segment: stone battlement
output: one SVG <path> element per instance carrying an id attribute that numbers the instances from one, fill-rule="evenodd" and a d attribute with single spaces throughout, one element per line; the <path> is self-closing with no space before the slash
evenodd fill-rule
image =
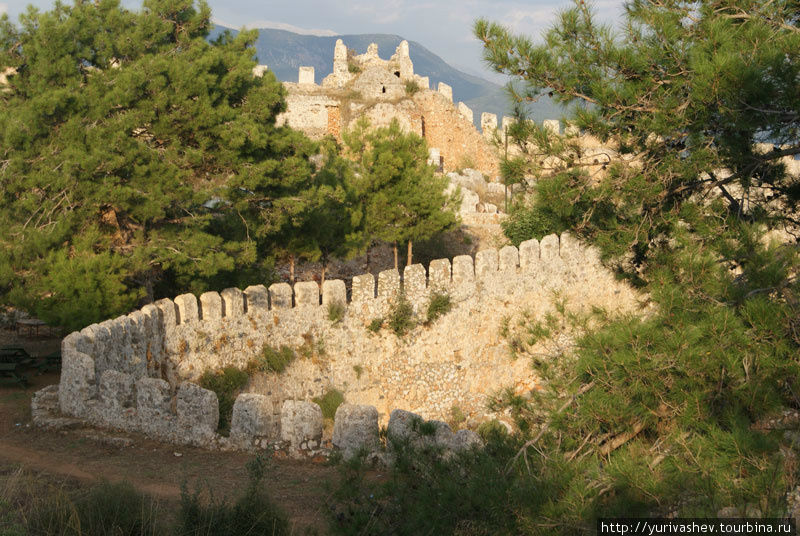
<path id="1" fill-rule="evenodd" d="M 401 407 L 431 418 L 445 418 L 454 405 L 479 418 L 486 413 L 485 400 L 490 391 L 515 384 L 529 390 L 536 382 L 526 362 L 509 362 L 507 344 L 498 335 L 504 310 L 510 314 L 522 308 L 547 311 L 553 290 L 592 306 L 608 302 L 625 308 L 636 302 L 633 293 L 598 264 L 596 254 L 565 233 L 506 247 L 480 251 L 476 255 L 434 260 L 427 268 L 418 264 L 405 267 L 402 277 L 396 269 L 353 277 L 349 290 L 345 280 L 329 280 L 320 287 L 316 282 L 280 283 L 204 293 L 198 298 L 191 294 L 160 300 L 133 313 L 87 327 L 66 337 L 62 344 L 63 367 L 58 397 L 61 412 L 100 425 L 139 431 L 166 441 L 204 445 L 250 445 L 281 442 L 311 451 L 319 445 L 315 424 L 313 434 L 297 422 L 317 422 L 318 407 L 309 400 L 331 388 L 342 390 L 349 403 L 374 405 L 384 423 L 393 409 Z M 194 384 L 203 372 L 229 366 L 245 367 L 268 346 L 308 349 L 309 357 L 296 359 L 283 374 L 267 374 L 236 399 L 230 440 L 216 435 L 219 412 L 215 394 Z M 385 318 L 402 292 L 422 317 L 432 292 L 446 292 L 453 301 L 453 310 L 430 326 L 419 327 L 403 340 L 389 331 L 375 334 L 367 328 L 376 318 Z M 345 304 L 344 320 L 335 324 L 328 317 L 328 303 Z"/>

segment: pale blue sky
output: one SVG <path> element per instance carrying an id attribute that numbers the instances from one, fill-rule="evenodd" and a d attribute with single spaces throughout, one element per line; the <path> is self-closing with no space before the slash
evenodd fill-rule
<path id="1" fill-rule="evenodd" d="M 457 68 L 476 74 L 487 74 L 481 59 L 481 44 L 472 36 L 471 25 L 476 18 L 485 17 L 503 24 L 518 32 L 538 38 L 552 23 L 558 11 L 572 5 L 569 0 L 297 0 L 287 2 L 276 2 L 253 0 L 209 0 L 214 20 L 231 27 L 276 27 L 294 31 L 322 34 L 387 33 L 400 35 L 407 39 L 419 42 Z M 50 9 L 54 0 L 0 0 L 0 13 L 6 10 L 13 20 L 31 3 L 42 9 Z M 601 20 L 614 23 L 620 16 L 623 0 L 594 0 L 592 3 Z M 135 8 L 141 5 L 141 0 L 122 0 L 125 6 Z M 387 55 L 391 51 L 381 51 L 381 55 Z"/>

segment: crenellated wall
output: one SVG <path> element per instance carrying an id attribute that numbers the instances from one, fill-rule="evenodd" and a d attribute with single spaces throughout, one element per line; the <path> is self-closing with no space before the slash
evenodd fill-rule
<path id="1" fill-rule="evenodd" d="M 604 307 L 613 310 L 632 310 L 638 307 L 636 294 L 599 265 L 596 254 L 565 233 L 506 247 L 481 251 L 475 255 L 432 261 L 429 266 L 405 266 L 402 275 L 394 270 L 356 276 L 349 282 L 328 279 L 321 287 L 315 282 L 284 283 L 204 293 L 198 298 L 190 294 L 160 300 L 128 315 L 89 326 L 64 338 L 62 346 L 63 367 L 58 396 L 61 412 L 101 425 L 141 431 L 160 439 L 204 445 L 216 444 L 253 445 L 280 442 L 313 450 L 320 442 L 315 425 L 318 406 L 308 401 L 333 387 L 342 391 L 348 403 L 375 406 L 384 424 L 393 408 L 409 409 L 427 418 L 447 420 L 454 406 L 475 421 L 495 416 L 486 409 L 487 397 L 509 385 L 521 394 L 536 388 L 538 380 L 525 360 L 512 360 L 507 341 L 500 336 L 503 319 L 524 312 L 532 318 L 541 318 L 553 308 L 553 292 L 577 308 Z M 242 367 L 259 356 L 266 345 L 276 348 L 284 345 L 296 349 L 299 357 L 283 372 L 257 375 L 236 402 L 230 440 L 216 436 L 218 413 L 216 395 L 193 384 L 205 370 L 233 365 Z M 376 319 L 386 317 L 402 291 L 421 320 L 433 291 L 449 293 L 453 302 L 453 310 L 429 325 L 420 325 L 402 339 L 385 328 L 375 334 L 367 328 Z M 339 323 L 329 320 L 328 303 L 346 304 L 344 317 Z"/>

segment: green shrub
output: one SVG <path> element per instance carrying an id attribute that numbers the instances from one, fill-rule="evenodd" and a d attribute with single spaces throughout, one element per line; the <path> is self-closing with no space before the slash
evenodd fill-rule
<path id="1" fill-rule="evenodd" d="M 344 401 L 344 396 L 341 391 L 334 389 L 329 389 L 320 397 L 313 398 L 312 401 L 318 404 L 322 410 L 323 418 L 333 420 L 337 409 Z"/>
<path id="2" fill-rule="evenodd" d="M 329 303 L 327 308 L 328 318 L 334 324 L 338 323 L 343 320 L 345 313 L 345 305 L 340 301 L 336 300 Z"/>
<path id="3" fill-rule="evenodd" d="M 416 81 L 412 80 L 408 80 L 405 84 L 405 90 L 407 95 L 412 96 L 417 93 L 420 89 L 420 87 Z"/>
<path id="4" fill-rule="evenodd" d="M 236 396 L 238 393 L 247 383 L 249 376 L 246 371 L 233 367 L 226 367 L 217 371 L 206 370 L 200 378 L 199 386 L 212 391 L 217 395 L 219 406 L 219 420 L 218 431 L 223 435 L 228 435 L 230 430 L 230 421 Z"/>
<path id="5" fill-rule="evenodd" d="M 452 308 L 452 301 L 450 295 L 445 292 L 435 291 L 430 297 L 426 314 L 426 323 L 429 324 L 433 322 L 441 316 L 449 312 Z"/>
<path id="6" fill-rule="evenodd" d="M 467 418 L 459 406 L 455 405 L 451 407 L 450 414 L 450 418 L 448 423 L 453 430 L 457 430 L 465 423 Z"/>
<path id="7" fill-rule="evenodd" d="M 129 482 L 110 483 L 104 482 L 72 497 L 61 491 L 44 499 L 32 509 L 26 520 L 27 535 L 37 536 L 132 536 L 163 534 L 157 522 L 159 507 L 152 499 L 139 492 Z"/>
<path id="8" fill-rule="evenodd" d="M 225 499 L 215 499 L 212 493 L 207 501 L 202 500 L 199 491 L 190 494 L 186 485 L 182 485 L 179 527 L 176 533 L 182 536 L 196 536 L 261 535 L 278 536 L 290 534 L 289 524 L 285 515 L 270 499 L 264 490 L 262 481 L 266 471 L 266 461 L 262 458 L 257 458 L 247 464 L 250 477 L 250 482 L 241 496 L 232 505 Z"/>
<path id="9" fill-rule="evenodd" d="M 504 437 L 508 435 L 508 430 L 501 422 L 496 419 L 494 419 L 482 423 L 477 427 L 477 432 L 482 439 L 488 442 L 492 440 L 495 436 L 500 437 Z"/>
<path id="10" fill-rule="evenodd" d="M 249 364 L 251 368 L 260 372 L 271 372 L 280 373 L 284 372 L 287 367 L 296 357 L 296 352 L 290 347 L 283 345 L 278 349 L 265 344 L 260 355 Z"/>
<path id="11" fill-rule="evenodd" d="M 377 333 L 381 328 L 383 326 L 384 320 L 383 318 L 379 317 L 378 318 L 374 318 L 367 327 L 368 330 L 373 333 Z"/>
<path id="12" fill-rule="evenodd" d="M 367 465 L 359 458 L 339 465 L 341 476 L 330 500 L 330 533 L 342 535 L 383 534 L 414 535 L 418 534 L 499 535 L 529 534 L 536 520 L 524 519 L 525 503 L 545 504 L 553 498 L 549 496 L 553 489 L 537 489 L 532 478 L 521 478 L 516 472 L 506 473 L 506 465 L 518 444 L 501 438 L 486 448 L 456 453 L 451 457 L 444 457 L 434 449 L 401 444 L 395 448 L 396 458 L 390 478 L 382 480 L 367 477 Z M 553 520 L 544 518 L 544 524 Z"/>
<path id="13" fill-rule="evenodd" d="M 363 373 L 363 368 L 361 365 L 357 364 L 358 365 L 353 365 L 353 369 L 356 374 L 357 379 L 360 379 Z"/>
<path id="14" fill-rule="evenodd" d="M 414 328 L 415 324 L 413 316 L 413 308 L 411 304 L 407 299 L 404 294 L 401 294 L 398 299 L 393 305 L 388 317 L 388 327 L 398 336 L 403 336 L 409 331 Z"/>

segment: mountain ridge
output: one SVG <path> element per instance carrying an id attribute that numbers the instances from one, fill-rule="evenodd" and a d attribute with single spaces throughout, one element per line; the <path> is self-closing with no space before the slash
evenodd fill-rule
<path id="1" fill-rule="evenodd" d="M 299 34 L 281 29 L 261 28 L 255 44 L 257 58 L 260 64 L 266 64 L 275 74 L 279 80 L 286 82 L 297 82 L 299 66 L 310 66 L 315 68 L 315 80 L 319 85 L 323 78 L 332 72 L 334 46 L 337 39 L 342 39 L 346 46 L 359 54 L 364 53 L 370 43 L 377 43 L 380 57 L 388 59 L 404 37 L 393 34 L 353 34 L 330 36 L 322 36 Z M 474 111 L 475 122 L 479 127 L 481 112 L 496 113 L 499 122 L 503 116 L 511 115 L 512 105 L 502 86 L 452 67 L 437 55 L 416 41 L 409 40 L 409 50 L 415 73 L 429 77 L 431 89 L 435 89 L 440 81 L 453 87 L 454 102 L 462 101 Z M 530 108 L 532 118 L 538 121 L 559 117 L 560 111 L 551 101 L 535 103 Z M 213 39 L 226 30 L 236 34 L 237 30 L 216 24 L 209 37 Z"/>

